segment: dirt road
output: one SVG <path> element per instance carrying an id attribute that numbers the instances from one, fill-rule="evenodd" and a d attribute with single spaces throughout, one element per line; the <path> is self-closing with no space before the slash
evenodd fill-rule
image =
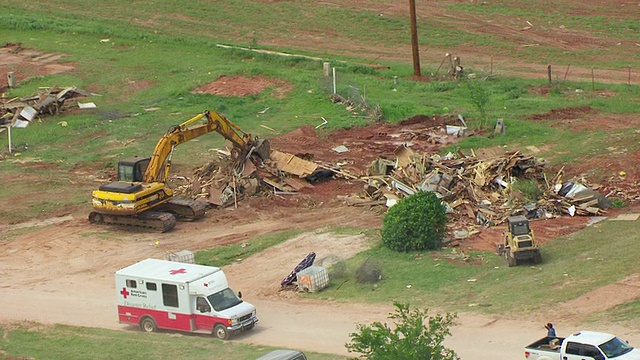
<path id="1" fill-rule="evenodd" d="M 311 250 L 318 254 L 317 260 L 347 258 L 366 247 L 367 239 L 364 235 L 333 235 L 322 232 L 323 227 L 338 224 L 345 226 L 358 226 L 377 222 L 375 215 L 348 209 L 322 210 L 322 221 L 313 222 L 319 215 L 314 209 L 284 218 L 263 218 L 249 224 L 236 221 L 217 223 L 210 217 L 204 222 L 180 224 L 173 233 L 165 234 L 124 231 L 115 232 L 90 226 L 84 218 L 69 216 L 44 222 L 12 226 L 15 235 L 7 236 L 9 227 L 0 228 L 4 240 L 0 241 L 0 275 L 3 279 L 0 301 L 0 322 L 10 322 L 28 320 L 49 324 L 56 323 L 131 331 L 138 331 L 135 327 L 120 325 L 117 321 L 113 272 L 135 261 L 149 257 L 162 258 L 167 252 L 188 249 L 193 251 L 288 228 L 297 223 L 304 223 L 307 229 L 316 229 L 280 245 L 224 268 L 236 290 L 243 290 L 245 299 L 257 305 L 260 324 L 252 331 L 233 341 L 347 355 L 344 345 L 349 339 L 348 333 L 355 331 L 357 323 L 367 324 L 373 321 L 386 321 L 391 306 L 346 304 L 300 299 L 294 293 L 278 291 L 280 280 L 286 275 L 282 269 L 291 268 Z M 463 312 L 459 317 L 459 325 L 452 329 L 453 336 L 445 342 L 464 359 L 521 359 L 524 344 L 544 335 L 542 324 L 550 320 L 543 314 L 520 320 L 509 320 Z M 640 334 L 629 329 L 613 328 L 607 329 L 624 336 L 633 343 L 640 343 Z M 580 328 L 581 324 L 568 321 L 555 325 L 561 335 Z M 233 211 L 227 211 L 226 218 L 235 218 Z"/>

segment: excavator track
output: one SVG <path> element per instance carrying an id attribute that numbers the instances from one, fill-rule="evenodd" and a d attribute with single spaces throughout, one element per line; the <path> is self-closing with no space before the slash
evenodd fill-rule
<path id="1" fill-rule="evenodd" d="M 176 223 L 176 217 L 171 213 L 151 211 L 148 211 L 136 216 L 113 215 L 109 214 L 104 214 L 96 212 L 92 212 L 88 215 L 90 223 L 95 224 L 118 225 L 123 226 L 128 226 L 148 228 L 154 229 L 163 232 L 167 232 L 173 229 Z"/>
<path id="2" fill-rule="evenodd" d="M 204 217 L 206 209 L 206 204 L 203 202 L 185 198 L 175 197 L 167 202 L 157 207 L 158 211 L 172 213 L 178 221 L 192 221 Z"/>

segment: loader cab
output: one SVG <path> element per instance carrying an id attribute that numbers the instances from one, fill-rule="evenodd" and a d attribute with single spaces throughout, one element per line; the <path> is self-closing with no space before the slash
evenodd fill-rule
<path id="1" fill-rule="evenodd" d="M 119 161 L 118 166 L 118 180 L 125 182 L 142 182 L 145 173 L 150 161 L 149 157 L 145 158 L 137 157 L 133 157 Z"/>
<path id="2" fill-rule="evenodd" d="M 512 216 L 507 219 L 508 229 L 510 233 L 514 236 L 525 235 L 530 235 L 529 221 L 526 217 L 522 216 Z"/>

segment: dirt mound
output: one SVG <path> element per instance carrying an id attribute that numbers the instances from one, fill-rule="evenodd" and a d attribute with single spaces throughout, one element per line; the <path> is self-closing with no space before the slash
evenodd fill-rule
<path id="1" fill-rule="evenodd" d="M 289 83 L 280 79 L 270 79 L 263 76 L 247 77 L 239 75 L 233 76 L 228 76 L 224 75 L 212 82 L 199 87 L 191 91 L 194 93 L 204 93 L 222 96 L 231 96 L 242 97 L 257 94 L 268 88 L 273 88 L 273 95 L 278 98 L 283 98 L 294 87 Z"/>
<path id="2" fill-rule="evenodd" d="M 553 120 L 576 119 L 582 117 L 586 114 L 594 114 L 598 112 L 589 106 L 582 106 L 584 107 L 572 108 L 567 108 L 553 109 L 547 113 L 541 114 L 536 114 L 526 117 L 527 119 L 537 121 Z"/>

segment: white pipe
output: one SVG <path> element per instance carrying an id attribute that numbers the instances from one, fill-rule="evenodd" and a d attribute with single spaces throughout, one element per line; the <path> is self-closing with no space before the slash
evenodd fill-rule
<path id="1" fill-rule="evenodd" d="M 336 76 L 335 67 L 332 68 L 333 72 L 333 94 L 336 94 Z"/>

